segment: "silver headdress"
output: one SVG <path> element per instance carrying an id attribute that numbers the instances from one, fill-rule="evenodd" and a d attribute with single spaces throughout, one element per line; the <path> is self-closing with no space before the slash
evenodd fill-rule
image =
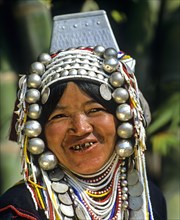
<path id="1" fill-rule="evenodd" d="M 22 166 L 25 180 L 37 184 L 36 177 L 40 169 L 47 171 L 54 169 L 58 163 L 55 155 L 51 152 L 46 150 L 44 141 L 39 137 L 42 132 L 41 124 L 37 121 L 41 113 L 41 109 L 48 99 L 50 92 L 50 86 L 55 83 L 59 83 L 66 81 L 86 80 L 100 85 L 100 93 L 103 98 L 108 101 L 113 99 L 117 105 L 116 116 L 119 122 L 117 129 L 118 139 L 115 148 L 116 153 L 122 158 L 129 158 L 129 169 L 128 176 L 131 192 L 139 186 L 142 191 L 136 195 L 129 194 L 129 207 L 135 215 L 139 212 L 141 216 L 145 217 L 148 212 L 148 205 L 151 213 L 151 208 L 146 173 L 144 154 L 146 149 L 145 140 L 145 126 L 150 122 L 150 115 L 148 105 L 139 90 L 134 73 L 135 60 L 123 52 L 119 50 L 104 11 L 98 11 L 67 16 L 63 17 L 59 16 L 55 18 L 52 40 L 51 51 L 51 55 L 47 54 L 41 54 L 37 62 L 32 64 L 28 75 L 22 76 L 19 81 L 18 104 L 18 109 L 15 113 L 19 116 L 16 125 L 16 129 L 18 140 L 22 150 Z M 33 161 L 33 156 L 39 156 L 39 168 L 34 166 Z M 57 51 L 56 49 L 68 47 L 70 44 L 72 48 Z M 85 47 L 87 44 L 87 38 L 88 40 L 91 46 Z M 86 36 L 92 34 L 90 38 Z M 104 37 L 101 40 L 99 36 Z M 78 47 L 81 43 L 82 47 Z"/>

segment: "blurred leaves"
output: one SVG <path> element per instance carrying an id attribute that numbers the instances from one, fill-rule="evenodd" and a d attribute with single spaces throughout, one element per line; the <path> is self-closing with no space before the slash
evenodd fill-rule
<path id="1" fill-rule="evenodd" d="M 179 138 L 180 136 L 180 92 L 176 92 L 167 99 L 157 110 L 153 115 L 154 120 L 147 130 L 149 137 L 150 135 L 150 140 L 152 144 L 153 148 L 154 151 L 158 152 L 163 155 L 167 155 L 167 154 L 170 150 L 179 148 L 180 140 Z"/>

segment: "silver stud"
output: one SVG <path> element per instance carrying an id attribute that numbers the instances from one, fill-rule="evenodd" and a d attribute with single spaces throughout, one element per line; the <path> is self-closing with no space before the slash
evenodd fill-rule
<path id="1" fill-rule="evenodd" d="M 38 101 L 40 98 L 40 92 L 38 90 L 34 89 L 31 89 L 27 90 L 25 99 L 26 101 L 26 102 L 30 103 L 34 103 Z"/>
<path id="2" fill-rule="evenodd" d="M 30 74 L 27 79 L 27 86 L 30 88 L 38 88 L 41 84 L 41 77 L 37 74 Z"/>
<path id="3" fill-rule="evenodd" d="M 128 199 L 128 195 L 129 194 L 125 193 L 123 194 L 122 195 L 122 200 L 127 200 Z"/>
<path id="4" fill-rule="evenodd" d="M 28 146 L 27 148 L 29 152 L 35 155 L 41 154 L 44 150 L 45 149 L 45 145 L 42 139 L 38 138 L 33 138 L 28 141 Z"/>
<path id="5" fill-rule="evenodd" d="M 57 164 L 57 159 L 56 157 L 52 152 L 48 151 L 44 153 L 39 157 L 38 161 L 40 166 L 43 170 L 49 170 L 54 169 Z"/>
<path id="6" fill-rule="evenodd" d="M 26 122 L 24 128 L 25 135 L 27 135 L 29 137 L 36 137 L 41 133 L 42 129 L 40 123 L 34 120 L 30 120 Z"/>
<path id="7" fill-rule="evenodd" d="M 112 95 L 113 99 L 114 97 L 115 102 L 121 104 L 121 103 L 125 103 L 128 99 L 129 98 L 129 94 L 127 90 L 123 88 L 119 88 L 115 89 Z"/>
<path id="8" fill-rule="evenodd" d="M 43 64 L 40 62 L 35 62 L 31 64 L 30 71 L 31 74 L 36 74 L 41 75 L 45 72 L 45 68 L 44 64 Z"/>
<path id="9" fill-rule="evenodd" d="M 115 73 L 112 73 L 109 79 L 110 82 L 112 86 L 117 87 L 119 87 L 123 85 L 124 83 L 124 76 L 118 72 L 113 72 Z"/>
<path id="10" fill-rule="evenodd" d="M 113 57 L 112 57 L 108 59 L 105 59 L 102 65 L 104 70 L 109 73 L 112 73 L 113 72 L 117 69 L 118 65 L 119 64 L 117 59 Z"/>
<path id="11" fill-rule="evenodd" d="M 121 140 L 119 141 L 118 141 L 115 147 L 116 153 L 121 157 L 128 157 L 132 155 L 134 151 L 133 148 L 132 143 L 131 145 L 130 141 L 126 140 Z"/>
<path id="12" fill-rule="evenodd" d="M 73 69 L 69 70 L 69 75 L 77 75 L 77 70 L 76 69 Z"/>
<path id="13" fill-rule="evenodd" d="M 98 46 L 95 46 L 93 51 L 95 55 L 100 56 L 102 56 L 105 50 L 106 49 L 102 46 L 100 45 L 96 45 Z"/>
<path id="14" fill-rule="evenodd" d="M 66 76 L 70 73 L 69 72 L 68 70 L 63 70 L 63 73 L 62 71 L 61 76 Z"/>
<path id="15" fill-rule="evenodd" d="M 32 119 L 38 119 L 41 113 L 41 107 L 37 104 L 31 104 L 30 106 L 29 104 L 28 111 L 28 117 L 30 117 Z"/>
<path id="16" fill-rule="evenodd" d="M 133 116 L 133 113 L 132 113 L 130 105 L 126 104 L 122 104 L 118 106 L 116 111 L 116 115 L 118 119 L 122 121 L 126 121 L 130 120 Z"/>
<path id="17" fill-rule="evenodd" d="M 96 77 L 96 73 L 93 71 L 88 71 L 88 75 L 92 77 Z"/>
<path id="18" fill-rule="evenodd" d="M 104 52 L 104 57 L 105 59 L 109 59 L 109 58 L 113 57 L 117 58 L 117 51 L 113 48 L 107 48 Z"/>
<path id="19" fill-rule="evenodd" d="M 45 65 L 47 65 L 51 62 L 52 58 L 51 57 L 48 53 L 44 53 L 40 54 L 40 56 L 38 58 L 39 61 Z"/>
<path id="20" fill-rule="evenodd" d="M 117 131 L 118 136 L 122 138 L 126 138 L 124 139 L 129 138 L 133 135 L 133 128 L 132 124 L 129 123 L 129 122 L 126 122 L 122 123 L 122 124 L 118 126 Z"/>

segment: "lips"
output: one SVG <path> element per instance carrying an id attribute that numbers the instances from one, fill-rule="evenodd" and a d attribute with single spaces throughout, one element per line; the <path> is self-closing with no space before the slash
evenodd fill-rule
<path id="1" fill-rule="evenodd" d="M 72 150 L 76 151 L 80 151 L 85 150 L 91 147 L 94 143 L 95 142 L 86 142 L 86 143 L 75 145 L 69 148 Z"/>

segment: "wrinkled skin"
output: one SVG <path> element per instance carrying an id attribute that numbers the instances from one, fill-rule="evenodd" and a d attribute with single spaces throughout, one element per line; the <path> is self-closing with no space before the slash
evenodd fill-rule
<path id="1" fill-rule="evenodd" d="M 65 90 L 56 107 L 50 116 L 45 127 L 45 135 L 49 149 L 56 155 L 60 163 L 69 169 L 77 173 L 84 174 L 91 174 L 96 172 L 106 163 L 113 153 L 116 139 L 116 121 L 113 115 L 108 112 L 103 106 L 95 101 L 78 87 L 75 83 L 69 82 Z"/>

